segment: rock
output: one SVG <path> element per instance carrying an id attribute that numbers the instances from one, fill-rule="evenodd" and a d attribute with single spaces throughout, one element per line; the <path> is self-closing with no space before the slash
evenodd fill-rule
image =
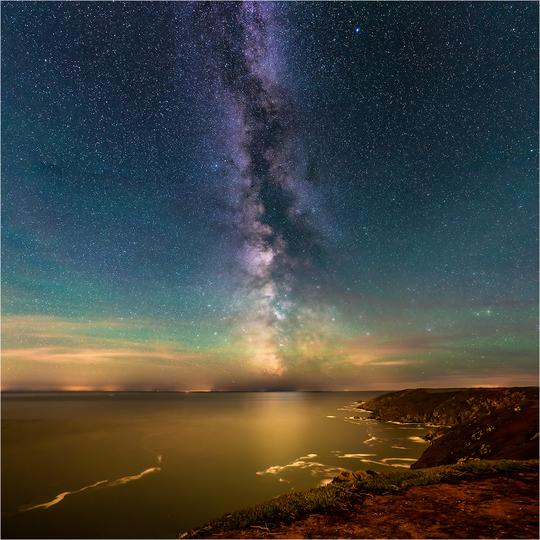
<path id="1" fill-rule="evenodd" d="M 432 423 L 438 425 L 452 426 L 470 422 L 498 410 L 511 410 L 518 414 L 526 408 L 531 400 L 538 400 L 538 387 L 516 387 L 514 388 L 479 388 L 457 389 L 410 389 L 386 394 L 375 398 L 364 403 L 364 408 L 373 412 L 373 417 L 382 420 L 390 420 L 404 422 Z"/>
<path id="2" fill-rule="evenodd" d="M 538 399 L 532 397 L 521 405 L 521 411 L 515 412 L 514 407 L 498 408 L 490 413 L 480 416 L 476 419 L 451 427 L 443 435 L 432 440 L 430 445 L 424 452 L 418 461 L 412 464 L 411 468 L 415 469 L 455 463 L 472 458 L 477 457 L 484 459 L 506 459 L 523 460 L 537 458 L 539 452 L 538 437 L 533 437 L 538 431 Z"/>
<path id="3" fill-rule="evenodd" d="M 511 388 L 422 389 L 411 389 L 384 394 L 366 402 L 364 408 L 372 412 L 372 417 L 379 420 L 430 424 L 431 430 L 424 437 L 430 444 L 417 462 L 410 466 L 414 469 L 457 463 L 460 459 L 479 457 L 485 459 L 533 459 L 538 457 L 538 387 L 515 387 Z"/>
<path id="4" fill-rule="evenodd" d="M 355 472 L 354 475 L 357 480 L 366 481 L 371 479 L 372 475 L 370 474 L 366 471 L 362 470 L 359 470 Z"/>
<path id="5" fill-rule="evenodd" d="M 333 478 L 332 483 L 336 483 L 349 482 L 353 481 L 355 479 L 355 475 L 350 471 L 341 471 L 337 476 Z"/>

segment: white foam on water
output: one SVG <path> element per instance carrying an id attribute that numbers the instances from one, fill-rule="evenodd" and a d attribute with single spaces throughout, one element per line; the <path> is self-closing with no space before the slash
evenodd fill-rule
<path id="1" fill-rule="evenodd" d="M 92 484 L 84 487 L 74 491 L 66 491 L 59 494 L 53 499 L 44 503 L 39 504 L 35 505 L 31 505 L 25 506 L 20 509 L 21 512 L 42 508 L 46 509 L 59 503 L 67 496 L 70 495 L 77 494 L 104 484 L 108 482 L 108 480 L 102 480 Z"/>
<path id="2" fill-rule="evenodd" d="M 376 454 L 355 453 L 346 453 L 344 454 L 336 456 L 339 458 L 358 459 L 368 457 L 372 457 L 376 455 Z"/>
<path id="3" fill-rule="evenodd" d="M 86 486 L 74 491 L 68 491 L 62 492 L 49 501 L 35 505 L 29 505 L 21 507 L 19 511 L 24 512 L 40 508 L 47 509 L 61 502 L 66 496 L 78 494 L 91 489 L 99 487 L 114 487 L 126 484 L 130 482 L 138 480 L 149 474 L 160 471 L 162 467 L 151 467 L 138 474 L 126 476 L 113 480 L 101 480 L 90 485 Z M 161 464 L 162 456 L 158 455 L 158 463 Z"/>
<path id="4" fill-rule="evenodd" d="M 357 405 L 353 403 L 353 404 L 342 406 L 344 407 L 340 407 L 336 410 L 349 411 L 369 413 L 371 413 L 372 412 L 358 407 Z"/>
<path id="5" fill-rule="evenodd" d="M 277 465 L 271 466 L 264 470 L 256 472 L 257 475 L 272 474 L 277 474 L 283 471 L 288 469 L 292 469 L 296 468 L 303 469 L 324 468 L 325 465 L 317 462 L 302 460 L 304 459 L 298 459 L 284 465 Z"/>
<path id="6" fill-rule="evenodd" d="M 339 467 L 328 466 L 319 462 L 313 461 L 307 458 L 318 456 L 315 454 L 310 454 L 307 456 L 303 456 L 292 461 L 284 465 L 273 465 L 264 470 L 255 472 L 257 476 L 269 475 L 276 475 L 279 473 L 293 469 L 297 469 L 308 470 L 312 475 L 327 474 L 338 474 L 346 469 Z"/>
<path id="7" fill-rule="evenodd" d="M 417 461 L 417 459 L 411 458 L 394 458 L 390 457 L 392 458 L 383 458 L 381 461 L 385 462 L 390 461 L 406 461 L 413 462 Z"/>
<path id="8" fill-rule="evenodd" d="M 145 470 L 138 474 L 134 475 L 127 476 L 114 480 L 109 483 L 107 487 L 113 487 L 125 484 L 129 482 L 138 480 L 145 476 L 154 472 L 158 472 L 162 469 L 159 467 L 153 467 Z"/>
<path id="9" fill-rule="evenodd" d="M 410 468 L 410 464 L 392 463 L 388 463 L 386 460 L 390 458 L 386 458 L 379 461 L 375 460 L 366 459 L 364 458 L 365 459 L 360 459 L 361 462 L 366 463 L 371 463 L 380 465 L 385 466 L 395 467 L 402 468 Z M 411 461 L 415 461 L 417 460 L 413 460 Z"/>
<path id="10" fill-rule="evenodd" d="M 345 422 L 350 423 L 357 425 L 364 424 L 376 424 L 377 422 L 376 420 L 365 417 L 355 418 L 349 417 L 345 417 L 344 420 Z"/>

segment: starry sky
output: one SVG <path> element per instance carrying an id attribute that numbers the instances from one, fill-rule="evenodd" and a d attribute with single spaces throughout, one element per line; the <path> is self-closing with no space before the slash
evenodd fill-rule
<path id="1" fill-rule="evenodd" d="M 521 2 L 332 2 L 300 3 L 2 2 L 2 180 L 3 329 L 2 385 L 3 389 L 144 390 L 301 390 L 388 389 L 409 387 L 538 384 L 538 190 L 538 3 Z"/>

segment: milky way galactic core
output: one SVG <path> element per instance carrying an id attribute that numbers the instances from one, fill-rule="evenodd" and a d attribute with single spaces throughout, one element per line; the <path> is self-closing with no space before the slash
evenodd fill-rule
<path id="1" fill-rule="evenodd" d="M 331 390 L 444 386 L 535 384 L 537 378 L 538 5 L 534 3 L 217 2 L 209 3 L 5 3 L 2 10 L 3 136 L 3 385 L 5 389 Z"/>

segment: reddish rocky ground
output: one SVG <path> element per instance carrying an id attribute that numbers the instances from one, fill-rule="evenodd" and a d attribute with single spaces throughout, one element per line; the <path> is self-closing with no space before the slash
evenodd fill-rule
<path id="1" fill-rule="evenodd" d="M 221 532 L 211 536 L 215 538 L 539 538 L 538 515 L 538 472 L 519 472 L 512 476 L 498 476 L 471 480 L 455 483 L 444 483 L 415 487 L 393 494 L 368 496 L 364 502 L 338 515 L 312 515 L 288 525 L 266 529 L 261 527 Z"/>

